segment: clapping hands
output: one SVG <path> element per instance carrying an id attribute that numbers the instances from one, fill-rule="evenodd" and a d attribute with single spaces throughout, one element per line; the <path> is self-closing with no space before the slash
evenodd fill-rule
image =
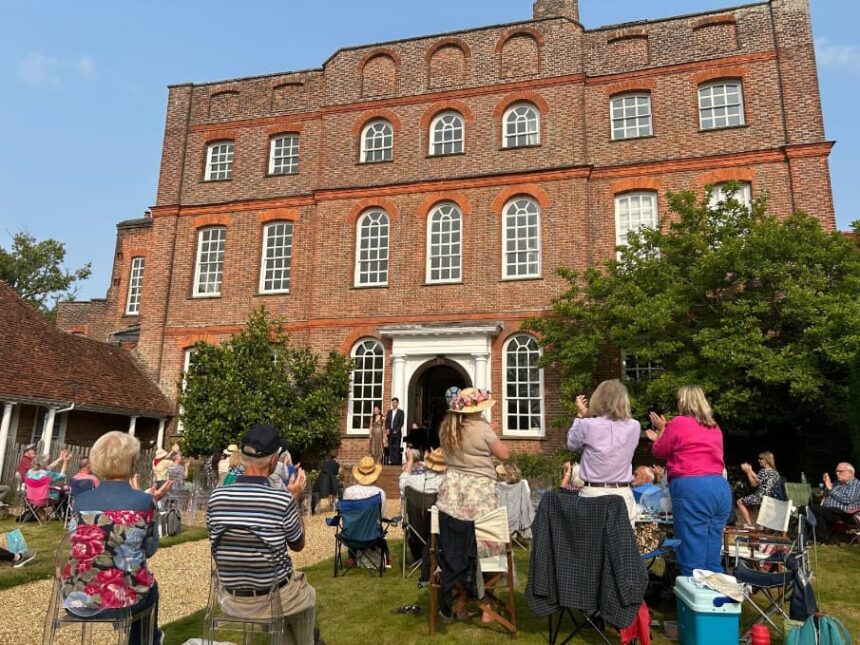
<path id="1" fill-rule="evenodd" d="M 575 402 L 577 409 L 577 417 L 586 417 L 588 414 L 588 401 L 585 395 L 577 395 Z"/>

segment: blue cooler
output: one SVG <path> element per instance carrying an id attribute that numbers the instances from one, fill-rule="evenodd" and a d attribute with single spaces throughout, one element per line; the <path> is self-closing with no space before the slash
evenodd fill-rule
<path id="1" fill-rule="evenodd" d="M 680 576 L 676 578 L 674 590 L 676 598 L 679 638 L 682 645 L 726 645 L 738 643 L 739 637 L 741 604 L 729 601 L 722 603 L 719 607 L 715 603 L 715 599 L 724 600 L 725 596 L 707 588 L 699 588 L 692 577 Z"/>

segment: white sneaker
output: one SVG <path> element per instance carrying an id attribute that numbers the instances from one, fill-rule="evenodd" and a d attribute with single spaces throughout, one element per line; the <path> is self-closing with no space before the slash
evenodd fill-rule
<path id="1" fill-rule="evenodd" d="M 36 550 L 30 550 L 21 554 L 20 559 L 13 564 L 13 568 L 22 568 L 33 560 L 36 556 Z"/>

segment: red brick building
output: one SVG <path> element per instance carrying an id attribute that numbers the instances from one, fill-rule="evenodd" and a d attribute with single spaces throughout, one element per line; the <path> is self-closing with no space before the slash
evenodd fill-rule
<path id="1" fill-rule="evenodd" d="M 805 209 L 835 228 L 827 159 L 832 143 L 825 141 L 807 0 L 772 0 L 714 12 L 591 29 L 579 23 L 578 0 L 537 0 L 532 21 L 338 50 L 318 69 L 217 82 L 170 86 L 157 202 L 150 217 L 119 224 L 112 283 L 105 300 L 63 305 L 58 321 L 63 328 L 104 340 L 120 338 L 132 343 L 165 393 L 174 398 L 189 346 L 200 340 L 216 342 L 239 329 L 252 309 L 262 305 L 288 320 L 294 342 L 352 353 L 358 360 L 353 397 L 343 421 L 347 459 L 364 449 L 369 406 L 398 395 L 410 421 L 427 418 L 449 384 L 490 387 L 501 400 L 492 417 L 499 432 L 522 449 L 556 448 L 562 439 L 550 422 L 558 413 L 555 378 L 532 367 L 538 350 L 534 339 L 520 332 L 522 319 L 542 312 L 565 285 L 554 271 L 561 263 L 579 269 L 611 255 L 630 229 L 667 220 L 666 192 L 738 180 L 749 198 L 767 191 L 771 210 L 779 214 Z"/>

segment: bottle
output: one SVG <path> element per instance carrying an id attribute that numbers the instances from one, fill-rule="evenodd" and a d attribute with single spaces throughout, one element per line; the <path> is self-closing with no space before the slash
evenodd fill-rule
<path id="1" fill-rule="evenodd" d="M 807 479 L 805 473 L 806 472 L 801 472 L 800 478 L 801 482 L 801 483 L 805 484 L 807 483 Z"/>

